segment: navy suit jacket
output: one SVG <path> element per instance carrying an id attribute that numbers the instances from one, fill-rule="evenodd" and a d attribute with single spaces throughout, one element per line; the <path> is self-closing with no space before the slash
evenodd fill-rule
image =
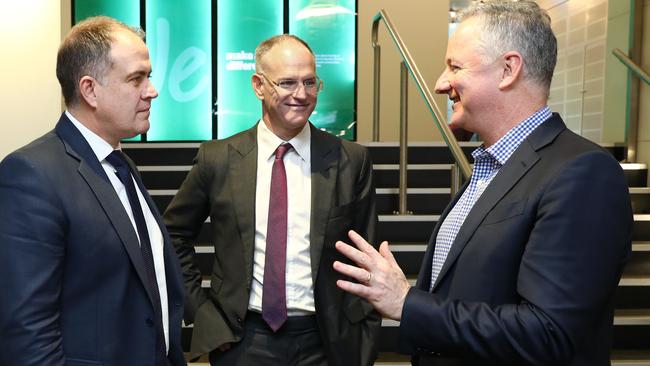
<path id="1" fill-rule="evenodd" d="M 100 163 L 84 138 L 64 114 L 54 130 L 6 157 L 0 164 L 0 307 L 0 365 L 116 365 L 154 365 L 156 344 L 153 304 L 146 285 L 146 275 L 136 233 L 124 208 Z M 185 365 L 180 342 L 180 334 L 183 309 L 183 290 L 179 263 L 159 214 L 144 187 L 140 187 L 164 235 L 164 255 L 169 305 L 170 344 L 168 358 L 172 365 Z"/>
<path id="2" fill-rule="evenodd" d="M 443 214 L 431 237 L 415 288 L 409 291 L 403 310 L 400 328 L 400 349 L 415 355 L 413 364 L 430 365 L 551 365 L 592 366 L 609 365 L 614 305 L 613 299 L 623 267 L 631 252 L 632 214 L 627 184 L 620 166 L 608 152 L 568 130 L 559 116 L 555 115 L 538 127 L 518 148 L 486 189 L 467 217 L 458 234 L 434 286 L 430 293 L 431 263 L 439 226 L 460 196 L 456 197 Z"/>

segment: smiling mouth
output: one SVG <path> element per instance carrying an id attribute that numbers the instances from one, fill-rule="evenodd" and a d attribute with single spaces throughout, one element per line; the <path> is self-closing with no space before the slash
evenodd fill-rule
<path id="1" fill-rule="evenodd" d="M 310 105 L 306 104 L 286 104 L 289 108 L 294 109 L 304 109 L 308 107 Z"/>

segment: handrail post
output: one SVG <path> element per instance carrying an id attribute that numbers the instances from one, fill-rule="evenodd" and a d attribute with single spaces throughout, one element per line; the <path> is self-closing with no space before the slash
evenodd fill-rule
<path id="1" fill-rule="evenodd" d="M 372 138 L 375 142 L 379 141 L 380 133 L 380 80 L 381 58 L 381 48 L 377 41 L 378 33 L 378 20 L 373 23 L 371 38 L 372 36 L 373 55 L 374 53 L 373 64 L 373 127 Z"/>
<path id="2" fill-rule="evenodd" d="M 450 180 L 451 178 L 450 191 L 450 197 L 452 198 L 456 196 L 456 195 L 460 190 L 462 179 L 461 171 L 458 163 L 456 162 L 451 165 Z"/>
<path id="3" fill-rule="evenodd" d="M 399 154 L 400 158 L 399 165 L 399 215 L 405 215 L 409 213 L 407 209 L 407 185 L 408 151 L 408 71 L 403 61 L 400 64 L 400 139 Z"/>

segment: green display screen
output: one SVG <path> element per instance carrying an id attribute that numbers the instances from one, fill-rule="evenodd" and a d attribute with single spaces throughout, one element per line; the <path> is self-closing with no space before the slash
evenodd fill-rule
<path id="1" fill-rule="evenodd" d="M 212 138 L 212 51 L 211 0 L 178 1 L 174 0 L 146 0 L 146 20 L 147 40 L 153 67 L 152 81 L 159 93 L 159 97 L 153 102 L 150 116 L 151 127 L 147 135 L 147 141 L 192 140 L 208 140 Z"/>
<path id="2" fill-rule="evenodd" d="M 139 1 L 125 0 L 76 0 L 74 3 L 74 19 L 75 23 L 92 16 L 103 15 L 111 17 L 131 26 L 140 27 L 140 6 Z"/>
<path id="3" fill-rule="evenodd" d="M 355 139 L 356 124 L 355 105 L 355 79 L 356 5 L 354 0 L 338 0 L 334 1 L 312 0 L 289 0 L 289 32 L 298 36 L 308 43 L 316 55 L 317 65 L 317 73 L 324 82 L 324 88 L 319 94 L 316 108 L 310 120 L 315 125 L 337 136 L 348 139 Z"/>
<path id="4" fill-rule="evenodd" d="M 218 64 L 217 89 L 217 121 L 218 139 L 225 138 L 251 127 L 261 118 L 261 102 L 256 98 L 251 85 L 251 76 L 255 72 L 254 55 L 256 46 L 265 39 L 275 35 L 283 33 L 283 15 L 284 9 L 282 1 L 257 0 L 238 1 L 228 0 L 217 0 L 217 60 Z"/>

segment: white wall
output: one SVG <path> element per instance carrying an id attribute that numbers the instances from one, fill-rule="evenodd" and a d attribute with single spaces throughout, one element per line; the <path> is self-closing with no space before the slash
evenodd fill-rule
<path id="1" fill-rule="evenodd" d="M 62 2 L 53 0 L 0 0 L 0 48 L 2 52 L 0 56 L 0 110 L 2 114 L 0 121 L 0 159 L 12 151 L 46 132 L 54 126 L 62 109 L 60 90 L 55 74 L 56 54 L 61 37 L 62 21 Z"/>
<path id="2" fill-rule="evenodd" d="M 449 11 L 449 0 L 371 0 L 361 0 L 358 9 L 358 74 L 357 117 L 358 121 L 357 132 L 359 141 L 368 141 L 372 140 L 373 58 L 373 49 L 371 43 L 371 26 L 373 18 L 381 9 L 385 9 L 410 52 L 427 84 L 432 91 L 438 77 L 443 70 L 448 37 Z M 387 31 L 385 24 L 381 24 L 379 30 L 379 42 L 381 46 L 381 66 L 380 141 L 399 141 L 399 98 L 400 60 L 397 50 Z M 413 81 L 409 78 L 408 134 L 410 141 L 423 141 L 442 140 L 431 115 Z M 445 114 L 447 95 L 438 95 L 434 97 L 443 114 Z"/>

